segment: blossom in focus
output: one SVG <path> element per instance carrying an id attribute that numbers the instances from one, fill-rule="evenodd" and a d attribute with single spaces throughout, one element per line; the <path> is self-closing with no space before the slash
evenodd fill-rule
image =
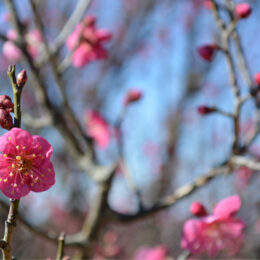
<path id="1" fill-rule="evenodd" d="M 105 120 L 97 111 L 91 110 L 86 112 L 86 131 L 87 135 L 94 139 L 94 140 L 101 149 L 105 149 L 109 145 L 110 137 L 109 125 L 108 124 Z"/>
<path id="2" fill-rule="evenodd" d="M 17 38 L 17 34 L 14 29 L 13 31 L 12 29 L 8 31 L 7 36 L 7 38 L 11 41 L 6 41 L 3 45 L 3 55 L 9 60 L 13 62 L 18 62 L 21 58 L 22 54 L 20 50 L 12 41 L 16 40 Z M 24 38 L 27 44 L 27 50 L 31 56 L 32 58 L 36 58 L 39 55 L 43 40 L 41 35 L 39 31 L 37 30 L 32 30 L 26 33 L 25 32 Z"/>
<path id="3" fill-rule="evenodd" d="M 247 3 L 240 3 L 236 5 L 235 10 L 236 15 L 238 19 L 241 19 L 246 18 L 250 15 L 252 11 L 251 6 Z"/>
<path id="4" fill-rule="evenodd" d="M 167 258 L 167 250 L 165 246 L 163 245 L 159 245 L 155 247 L 143 247 L 139 248 L 135 254 L 134 258 L 132 259 L 137 260 L 166 260 Z"/>
<path id="5" fill-rule="evenodd" d="M 124 102 L 125 107 L 126 106 L 131 103 L 134 102 L 135 102 L 141 99 L 142 97 L 142 92 L 140 90 L 136 89 L 131 89 L 131 91 L 130 89 L 126 95 Z"/>
<path id="6" fill-rule="evenodd" d="M 209 62 L 212 61 L 212 60 L 217 49 L 217 45 L 215 44 L 205 44 L 207 45 L 203 45 L 197 48 L 198 53 L 200 56 L 200 57 Z"/>
<path id="7" fill-rule="evenodd" d="M 212 214 L 196 219 L 192 219 L 188 220 L 184 223 L 182 236 L 181 243 L 182 248 L 186 249 L 195 255 L 207 253 L 209 257 L 216 257 L 219 252 L 223 251 L 230 256 L 235 254 L 239 250 L 243 240 L 243 229 L 246 227 L 243 221 L 235 216 L 241 206 L 241 201 L 239 196 L 235 195 L 222 200 L 217 204 L 213 210 Z"/>
<path id="8" fill-rule="evenodd" d="M 82 22 L 77 25 L 75 29 L 68 38 L 66 44 L 68 48 L 74 51 L 72 57 L 72 63 L 74 67 L 82 67 L 90 62 L 95 60 L 106 59 L 108 55 L 107 50 L 103 47 L 103 43 L 104 43 L 110 40 L 112 36 L 111 32 L 105 29 L 96 29 L 95 24 L 96 20 L 94 16 L 87 16 Z"/>
<path id="9" fill-rule="evenodd" d="M 31 191 L 40 192 L 48 190 L 55 182 L 55 173 L 50 159 L 53 150 L 51 145 L 43 138 L 37 135 L 31 136 L 29 132 L 18 128 L 14 128 L 0 138 L 0 190 L 8 197 L 14 199 L 18 199 L 26 195 Z"/>

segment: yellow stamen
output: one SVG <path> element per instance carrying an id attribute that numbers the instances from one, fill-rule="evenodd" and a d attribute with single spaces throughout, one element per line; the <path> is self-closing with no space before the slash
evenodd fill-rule
<path id="1" fill-rule="evenodd" d="M 16 149 L 19 150 L 20 148 L 19 144 L 18 146 L 17 144 Z"/>
<path id="2" fill-rule="evenodd" d="M 22 149 L 26 149 L 26 146 L 23 146 Z"/>
<path id="3" fill-rule="evenodd" d="M 21 160 L 21 156 L 16 156 L 16 160 Z"/>
<path id="4" fill-rule="evenodd" d="M 8 137 L 8 140 L 11 141 L 13 139 L 10 137 Z"/>
<path id="5" fill-rule="evenodd" d="M 32 154 L 33 158 L 35 158 L 37 156 L 34 154 Z"/>
<path id="6" fill-rule="evenodd" d="M 16 182 L 13 186 L 14 186 L 15 189 L 17 186 Z"/>
<path id="7" fill-rule="evenodd" d="M 2 178 L 0 178 L 0 182 L 2 182 Z"/>
<path id="8" fill-rule="evenodd" d="M 5 157 L 7 157 L 7 154 L 2 155 Z"/>
<path id="9" fill-rule="evenodd" d="M 12 177 L 14 174 L 11 172 L 9 175 Z"/>
<path id="10" fill-rule="evenodd" d="M 15 168 L 15 164 L 12 164 L 12 168 Z"/>
<path id="11" fill-rule="evenodd" d="M 4 182 L 7 182 L 7 179 L 4 179 Z"/>

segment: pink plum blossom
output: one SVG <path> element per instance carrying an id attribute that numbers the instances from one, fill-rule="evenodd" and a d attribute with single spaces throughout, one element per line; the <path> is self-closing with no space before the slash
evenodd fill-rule
<path id="1" fill-rule="evenodd" d="M 21 58 L 22 54 L 20 50 L 12 41 L 15 41 L 17 38 L 17 34 L 14 29 L 13 31 L 12 29 L 8 31 L 7 36 L 7 38 L 11 41 L 6 41 L 3 45 L 3 55 L 9 60 L 13 62 L 18 62 Z M 32 30 L 26 33 L 25 32 L 24 38 L 27 44 L 27 49 L 32 58 L 36 58 L 39 55 L 43 40 L 41 35 L 39 31 L 37 30 Z"/>
<path id="2" fill-rule="evenodd" d="M 241 206 L 241 201 L 239 196 L 235 195 L 227 198 L 219 202 L 215 207 L 212 214 L 196 219 L 192 219 L 188 220 L 184 223 L 182 239 L 181 240 L 181 246 L 195 255 L 206 253 L 211 257 L 216 257 L 220 251 L 224 251 L 230 256 L 235 254 L 240 248 L 243 238 L 242 232 L 245 226 L 244 222 L 240 219 L 235 216 Z"/>
<path id="3" fill-rule="evenodd" d="M 163 260 L 167 259 L 167 250 L 165 246 L 163 245 L 159 245 L 155 247 L 141 247 L 140 250 L 139 248 L 135 254 L 134 259 L 135 260 Z"/>
<path id="4" fill-rule="evenodd" d="M 72 63 L 74 67 L 82 67 L 90 62 L 95 60 L 106 59 L 108 55 L 106 50 L 102 44 L 110 40 L 112 35 L 108 30 L 104 29 L 95 29 L 95 23 L 96 19 L 92 16 L 87 16 L 81 23 L 77 25 L 75 29 L 68 38 L 66 42 L 68 49 L 74 50 L 72 57 Z"/>
<path id="5" fill-rule="evenodd" d="M 105 120 L 97 111 L 91 110 L 86 112 L 86 131 L 88 136 L 92 137 L 97 144 L 101 149 L 105 149 L 109 145 L 110 137 L 109 125 L 108 124 Z"/>
<path id="6" fill-rule="evenodd" d="M 14 199 L 18 199 L 26 195 L 31 191 L 40 192 L 48 190 L 55 182 L 55 174 L 53 166 L 50 160 L 53 150 L 51 145 L 43 138 L 37 135 L 31 136 L 29 132 L 18 128 L 12 128 L 12 130 L 0 137 L 0 190 L 8 197 Z"/>

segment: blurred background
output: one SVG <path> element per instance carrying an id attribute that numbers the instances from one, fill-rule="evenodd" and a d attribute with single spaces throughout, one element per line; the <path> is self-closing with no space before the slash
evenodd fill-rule
<path id="1" fill-rule="evenodd" d="M 133 88 L 142 91 L 142 99 L 128 106 L 122 121 L 122 134 L 124 159 L 140 191 L 145 206 L 151 206 L 161 197 L 171 193 L 177 188 L 194 180 L 208 170 L 226 159 L 230 152 L 232 141 L 232 121 L 218 114 L 203 116 L 196 111 L 199 105 L 214 105 L 232 113 L 233 103 L 226 62 L 219 52 L 211 63 L 205 62 L 198 56 L 197 47 L 204 44 L 219 41 L 219 34 L 212 12 L 204 6 L 204 0 L 93 0 L 84 15 L 93 15 L 97 17 L 96 27 L 108 29 L 112 34 L 112 39 L 105 44 L 109 58 L 92 62 L 81 68 L 70 66 L 61 74 L 70 105 L 84 130 L 86 126 L 86 110 L 97 110 L 109 125 L 110 136 L 108 148 L 102 149 L 95 145 L 98 161 L 105 165 L 114 162 L 118 156 L 118 135 L 114 127 L 124 108 L 124 100 L 128 91 Z M 239 194 L 243 202 L 239 215 L 247 224 L 245 244 L 238 255 L 243 258 L 256 258 L 260 256 L 259 240 L 260 224 L 259 220 L 260 200 L 259 191 L 260 180 L 257 173 L 247 172 L 243 168 L 233 174 L 220 177 L 173 206 L 141 221 L 125 225 L 111 224 L 103 230 L 96 246 L 95 259 L 131 259 L 140 248 L 146 246 L 150 247 L 161 246 L 167 248 L 168 256 L 176 259 L 183 251 L 180 246 L 182 223 L 192 216 L 189 211 L 190 204 L 194 201 L 201 201 L 210 211 L 219 200 L 230 195 Z M 49 190 L 41 194 L 31 193 L 22 200 L 20 214 L 34 225 L 39 226 L 41 230 L 70 233 L 79 231 L 90 206 L 95 200 L 96 186 L 88 176 L 78 169 L 73 159 L 68 156 L 63 137 L 53 126 L 35 127 L 25 120 L 22 127 L 34 134 L 38 134 L 46 138 L 54 147 L 53 163 L 56 171 L 56 184 Z M 260 1 L 248 1 L 254 10 L 250 17 L 237 26 L 252 75 L 260 70 L 260 52 L 259 48 L 260 36 Z M 36 2 L 44 25 L 44 32 L 49 43 L 53 42 L 74 10 L 78 1 L 68 0 L 60 1 L 47 0 Z M 21 258 L 55 258 L 57 245 L 32 234 L 18 224 L 14 240 L 15 255 Z M 134 213 L 137 209 L 137 198 L 129 187 L 123 173 L 118 169 L 109 194 L 109 203 L 112 208 L 122 213 Z M 35 93 L 30 80 L 30 71 L 22 59 L 16 63 L 17 70 L 28 69 L 29 81 L 24 90 L 22 107 L 25 117 L 41 118 L 45 113 L 35 99 Z M 252 131 L 256 122 L 253 102 L 249 101 L 243 108 L 241 127 L 242 138 Z M 40 71 L 46 81 L 47 91 L 52 102 L 59 106 L 61 98 L 49 66 L 42 66 Z M 19 15 L 30 31 L 35 28 L 28 0 L 15 1 Z M 11 89 L 6 73 L 10 61 L 1 53 L 0 62 L 1 84 L 0 95 L 11 94 Z M 4 3 L 0 2 L 0 33 L 6 36 L 11 27 L 7 9 Z M 64 43 L 57 57 L 61 62 L 69 51 Z M 256 156 L 260 155 L 260 144 L 257 139 L 252 148 Z M 1 231 L 6 215 L 5 211 L 0 211 Z M 75 249 L 66 249 L 67 254 L 72 256 Z M 241 79 L 242 92 L 246 85 Z M 0 129 L 0 135 L 4 134 L 6 130 Z M 7 200 L 1 193 L 1 200 Z"/>

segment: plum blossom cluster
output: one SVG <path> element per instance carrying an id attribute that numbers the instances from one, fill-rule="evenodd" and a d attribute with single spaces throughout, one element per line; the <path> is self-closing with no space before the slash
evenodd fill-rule
<path id="1" fill-rule="evenodd" d="M 90 62 L 95 60 L 106 59 L 108 55 L 107 50 L 103 47 L 103 43 L 104 43 L 110 40 L 112 36 L 111 32 L 105 29 L 96 29 L 95 25 L 96 23 L 96 18 L 93 16 L 87 16 L 82 22 L 77 25 L 75 29 L 72 33 L 68 38 L 66 43 L 68 48 L 69 49 L 73 50 L 72 61 L 72 65 L 79 68 L 84 66 Z"/>
<path id="2" fill-rule="evenodd" d="M 7 34 L 7 39 L 8 37 L 9 41 L 6 41 L 3 46 L 3 54 L 10 62 L 14 63 L 18 62 L 21 58 L 22 54 L 21 50 L 17 47 L 13 41 L 17 40 L 17 34 L 15 30 L 11 29 L 12 30 L 9 30 Z M 25 42 L 27 43 L 27 50 L 32 58 L 37 58 L 40 53 L 43 40 L 42 36 L 38 30 L 33 30 L 26 32 L 24 35 Z"/>
<path id="3" fill-rule="evenodd" d="M 53 166 L 50 160 L 53 150 L 51 145 L 43 138 L 36 135 L 32 136 L 27 131 L 17 128 L 13 128 L 7 133 L 0 137 L 0 190 L 8 197 L 14 199 L 18 199 L 26 195 L 31 191 L 40 192 L 47 190 L 55 183 L 55 175 Z"/>
<path id="4" fill-rule="evenodd" d="M 11 115 L 9 113 L 14 111 L 14 106 L 10 97 L 6 95 L 0 95 L 0 126 L 5 129 L 10 130 L 13 126 L 13 120 Z"/>
<path id="5" fill-rule="evenodd" d="M 199 219 L 190 219 L 185 222 L 183 228 L 183 232 L 181 242 L 181 246 L 195 255 L 206 254 L 210 257 L 216 257 L 221 252 L 231 256 L 237 253 L 243 241 L 243 230 L 245 227 L 245 223 L 235 215 L 241 207 L 241 201 L 239 196 L 235 195 L 222 200 L 218 203 L 213 210 L 212 214 L 208 214 L 204 206 L 198 202 L 193 203 L 191 207 L 191 212 Z"/>

